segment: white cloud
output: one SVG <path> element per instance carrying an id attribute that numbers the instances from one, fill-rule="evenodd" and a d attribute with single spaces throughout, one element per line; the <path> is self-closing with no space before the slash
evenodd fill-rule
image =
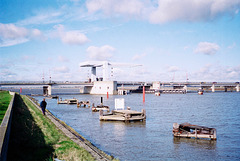
<path id="1" fill-rule="evenodd" d="M 234 67 L 224 66 L 211 64 L 207 64 L 201 68 L 197 71 L 196 71 L 191 74 L 191 80 L 202 81 L 217 81 L 221 82 L 226 81 L 233 81 L 231 82 L 239 81 L 240 75 L 240 66 L 232 66 Z"/>
<path id="2" fill-rule="evenodd" d="M 46 11 L 37 12 L 36 15 L 30 17 L 23 20 L 17 22 L 18 25 L 25 25 L 23 26 L 30 25 L 37 25 L 50 24 L 59 23 L 63 21 L 62 17 L 60 16 L 64 16 L 62 15 L 64 14 L 59 11 L 48 10 Z"/>
<path id="3" fill-rule="evenodd" d="M 53 27 L 57 29 L 57 37 L 60 37 L 61 41 L 66 44 L 75 45 L 81 45 L 89 41 L 89 40 L 85 34 L 81 33 L 81 31 L 77 30 L 69 31 L 65 31 L 64 26 L 62 25 L 57 25 Z"/>
<path id="4" fill-rule="evenodd" d="M 112 47 L 108 45 L 105 45 L 101 47 L 91 46 L 87 48 L 88 57 L 92 60 L 100 60 L 100 61 L 104 60 L 108 60 L 112 57 L 114 52 L 115 52 L 115 48 Z"/>
<path id="5" fill-rule="evenodd" d="M 195 53 L 201 53 L 207 55 L 212 55 L 216 54 L 216 53 L 219 49 L 220 48 L 217 44 L 213 43 L 205 42 L 200 42 L 195 50 Z"/>
<path id="6" fill-rule="evenodd" d="M 169 1 L 159 0 L 158 3 L 157 8 L 151 13 L 149 18 L 151 23 L 163 23 L 177 20 L 194 22 L 193 21 L 211 20 L 217 17 L 222 14 L 228 13 L 233 14 L 239 9 L 240 5 L 240 1 L 238 0 L 210 0 L 206 1 L 198 0 L 173 0 Z"/>
<path id="7" fill-rule="evenodd" d="M 39 38 L 43 39 L 44 37 L 40 30 L 36 29 L 34 29 L 30 30 L 23 27 L 19 27 L 13 24 L 1 24 L 0 22 L 0 47 L 12 46 L 18 44 L 24 43 L 32 39 L 39 39 Z"/>
<path id="8" fill-rule="evenodd" d="M 98 12 L 99 11 L 103 11 L 106 15 L 117 14 L 115 15 L 121 14 L 129 16 L 138 16 L 142 14 L 144 9 L 145 9 L 146 4 L 143 2 L 147 2 L 146 1 L 132 0 L 120 0 L 122 1 L 116 0 L 88 0 L 86 4 L 87 8 L 90 13 Z"/>
<path id="9" fill-rule="evenodd" d="M 133 61 L 137 60 L 142 59 L 145 57 L 146 57 L 147 54 L 145 53 L 141 54 L 138 54 L 134 55 L 132 59 Z"/>
<path id="10" fill-rule="evenodd" d="M 22 27 L 18 27 L 13 24 L 0 24 L 0 36 L 6 39 L 12 39 L 23 38 L 27 36 L 28 36 L 28 30 Z"/>
<path id="11" fill-rule="evenodd" d="M 115 16 L 123 16 L 127 18 L 148 19 L 147 20 L 152 23 L 164 23 L 174 21 L 187 21 L 191 22 L 211 20 L 222 15 L 227 14 L 238 14 L 240 7 L 240 0 L 207 0 L 180 0 L 182 1 L 176 0 L 159 0 L 157 1 L 145 0 L 89 0 L 86 2 L 86 6 L 90 14 L 91 13 L 101 13 L 101 12 L 110 17 Z"/>

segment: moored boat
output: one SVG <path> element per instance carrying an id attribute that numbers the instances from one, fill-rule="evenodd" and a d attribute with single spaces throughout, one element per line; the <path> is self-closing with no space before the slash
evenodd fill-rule
<path id="1" fill-rule="evenodd" d="M 77 107 L 89 107 L 90 106 L 90 102 L 88 101 L 81 101 L 77 103 Z"/>
<path id="2" fill-rule="evenodd" d="M 160 96 L 161 94 L 160 95 L 160 90 L 156 90 L 155 92 L 155 96 Z"/>
<path id="3" fill-rule="evenodd" d="M 78 102 L 78 100 L 74 98 L 72 99 L 67 99 L 67 104 L 77 104 Z"/>
<path id="4" fill-rule="evenodd" d="M 197 138 L 205 139 L 216 140 L 216 129 L 214 128 L 210 128 L 203 126 L 195 125 L 188 123 L 181 123 L 183 124 L 174 123 L 173 126 L 173 135 L 176 137 L 178 137 L 192 138 L 199 139 Z"/>
<path id="5" fill-rule="evenodd" d="M 198 93 L 199 95 L 203 95 L 203 89 L 201 88 L 199 88 Z"/>
<path id="6" fill-rule="evenodd" d="M 109 110 L 109 106 L 103 105 L 103 97 L 101 97 L 101 103 L 102 104 L 95 106 L 93 102 L 92 107 L 92 112 L 99 112 L 100 110 L 107 111 L 109 112 L 110 108 Z"/>
<path id="7" fill-rule="evenodd" d="M 62 100 L 62 99 L 61 97 L 59 101 L 59 98 L 57 102 L 59 104 L 77 104 L 78 100 L 74 98 L 72 99 L 68 99 Z"/>

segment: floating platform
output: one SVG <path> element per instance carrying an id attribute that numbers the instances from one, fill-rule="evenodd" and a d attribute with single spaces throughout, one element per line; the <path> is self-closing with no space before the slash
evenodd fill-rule
<path id="1" fill-rule="evenodd" d="M 216 134 L 216 129 L 214 128 L 210 128 L 203 126 L 193 125 L 189 123 L 177 124 L 179 123 L 174 123 L 173 126 L 173 135 L 176 137 L 194 138 L 197 139 L 206 139 L 215 140 L 217 139 Z"/>
<path id="2" fill-rule="evenodd" d="M 135 111 L 131 110 L 114 110 L 110 113 L 106 114 L 103 114 L 103 111 L 100 111 L 100 115 L 99 117 L 100 121 L 126 121 L 124 122 L 133 121 L 144 121 L 146 118 L 146 113 L 144 109 L 143 108 L 142 112 Z"/>
<path id="3" fill-rule="evenodd" d="M 144 121 L 146 118 L 146 111 L 144 109 L 140 112 L 132 110 L 130 110 L 130 107 L 127 107 L 127 110 L 124 109 L 125 103 L 123 98 L 117 98 L 119 99 L 115 99 L 115 110 L 113 110 L 111 111 L 113 112 L 104 114 L 104 113 L 101 109 L 99 117 L 100 121 L 123 121 L 127 122 L 132 121 Z"/>

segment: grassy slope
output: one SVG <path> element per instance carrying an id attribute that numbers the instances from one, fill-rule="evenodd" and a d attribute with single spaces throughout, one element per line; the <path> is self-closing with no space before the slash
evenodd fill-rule
<path id="1" fill-rule="evenodd" d="M 8 107 L 12 97 L 9 93 L 8 91 L 0 91 L 0 125 L 4 117 L 6 111 Z"/>
<path id="2" fill-rule="evenodd" d="M 94 160 L 90 153 L 85 150 L 72 141 L 61 132 L 55 126 L 47 117 L 43 116 L 41 112 L 24 96 L 20 97 L 19 95 L 16 95 L 16 99 L 14 107 L 13 116 L 13 120 L 9 146 L 8 156 L 8 160 L 15 161 L 15 160 L 19 161 L 24 160 L 24 161 L 31 160 L 37 161 L 38 160 L 44 161 L 45 160 L 52 160 L 52 158 L 56 158 L 63 160 Z"/>

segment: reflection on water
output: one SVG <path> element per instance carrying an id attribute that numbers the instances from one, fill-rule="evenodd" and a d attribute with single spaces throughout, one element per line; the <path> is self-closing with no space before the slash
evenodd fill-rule
<path id="1" fill-rule="evenodd" d="M 240 160 L 240 123 L 239 119 L 240 113 L 240 93 L 206 93 L 200 96 L 196 93 L 180 94 L 164 94 L 159 97 L 150 94 L 146 95 L 146 104 L 142 103 L 142 94 L 134 94 L 125 96 L 111 95 L 108 100 L 105 95 L 62 95 L 61 97 L 65 99 L 74 97 L 80 100 L 88 100 L 96 105 L 100 103 L 100 97 L 104 96 L 104 104 L 109 106 L 112 110 L 114 107 L 114 98 L 125 98 L 125 105 L 130 107 L 134 110 L 141 111 L 142 108 L 146 108 L 147 118 L 146 122 L 132 122 L 128 123 L 122 122 L 105 122 L 99 121 L 99 113 L 91 112 L 91 108 L 79 108 L 75 105 L 58 105 L 56 100 L 47 100 L 48 105 L 47 109 L 60 119 L 64 121 L 100 149 L 108 153 L 121 160 L 135 161 L 144 160 Z M 181 123 L 187 122 L 203 126 L 212 127 L 217 129 L 217 141 L 204 140 L 198 139 L 174 138 L 172 134 L 172 126 L 174 122 Z M 40 101 L 43 97 L 34 97 Z"/>
<path id="2" fill-rule="evenodd" d="M 186 138 L 174 137 L 173 137 L 174 148 L 176 149 L 181 148 L 182 144 L 184 146 L 188 146 L 193 148 L 206 149 L 210 149 L 215 150 L 216 148 L 216 141 L 214 140 L 197 139 Z"/>

